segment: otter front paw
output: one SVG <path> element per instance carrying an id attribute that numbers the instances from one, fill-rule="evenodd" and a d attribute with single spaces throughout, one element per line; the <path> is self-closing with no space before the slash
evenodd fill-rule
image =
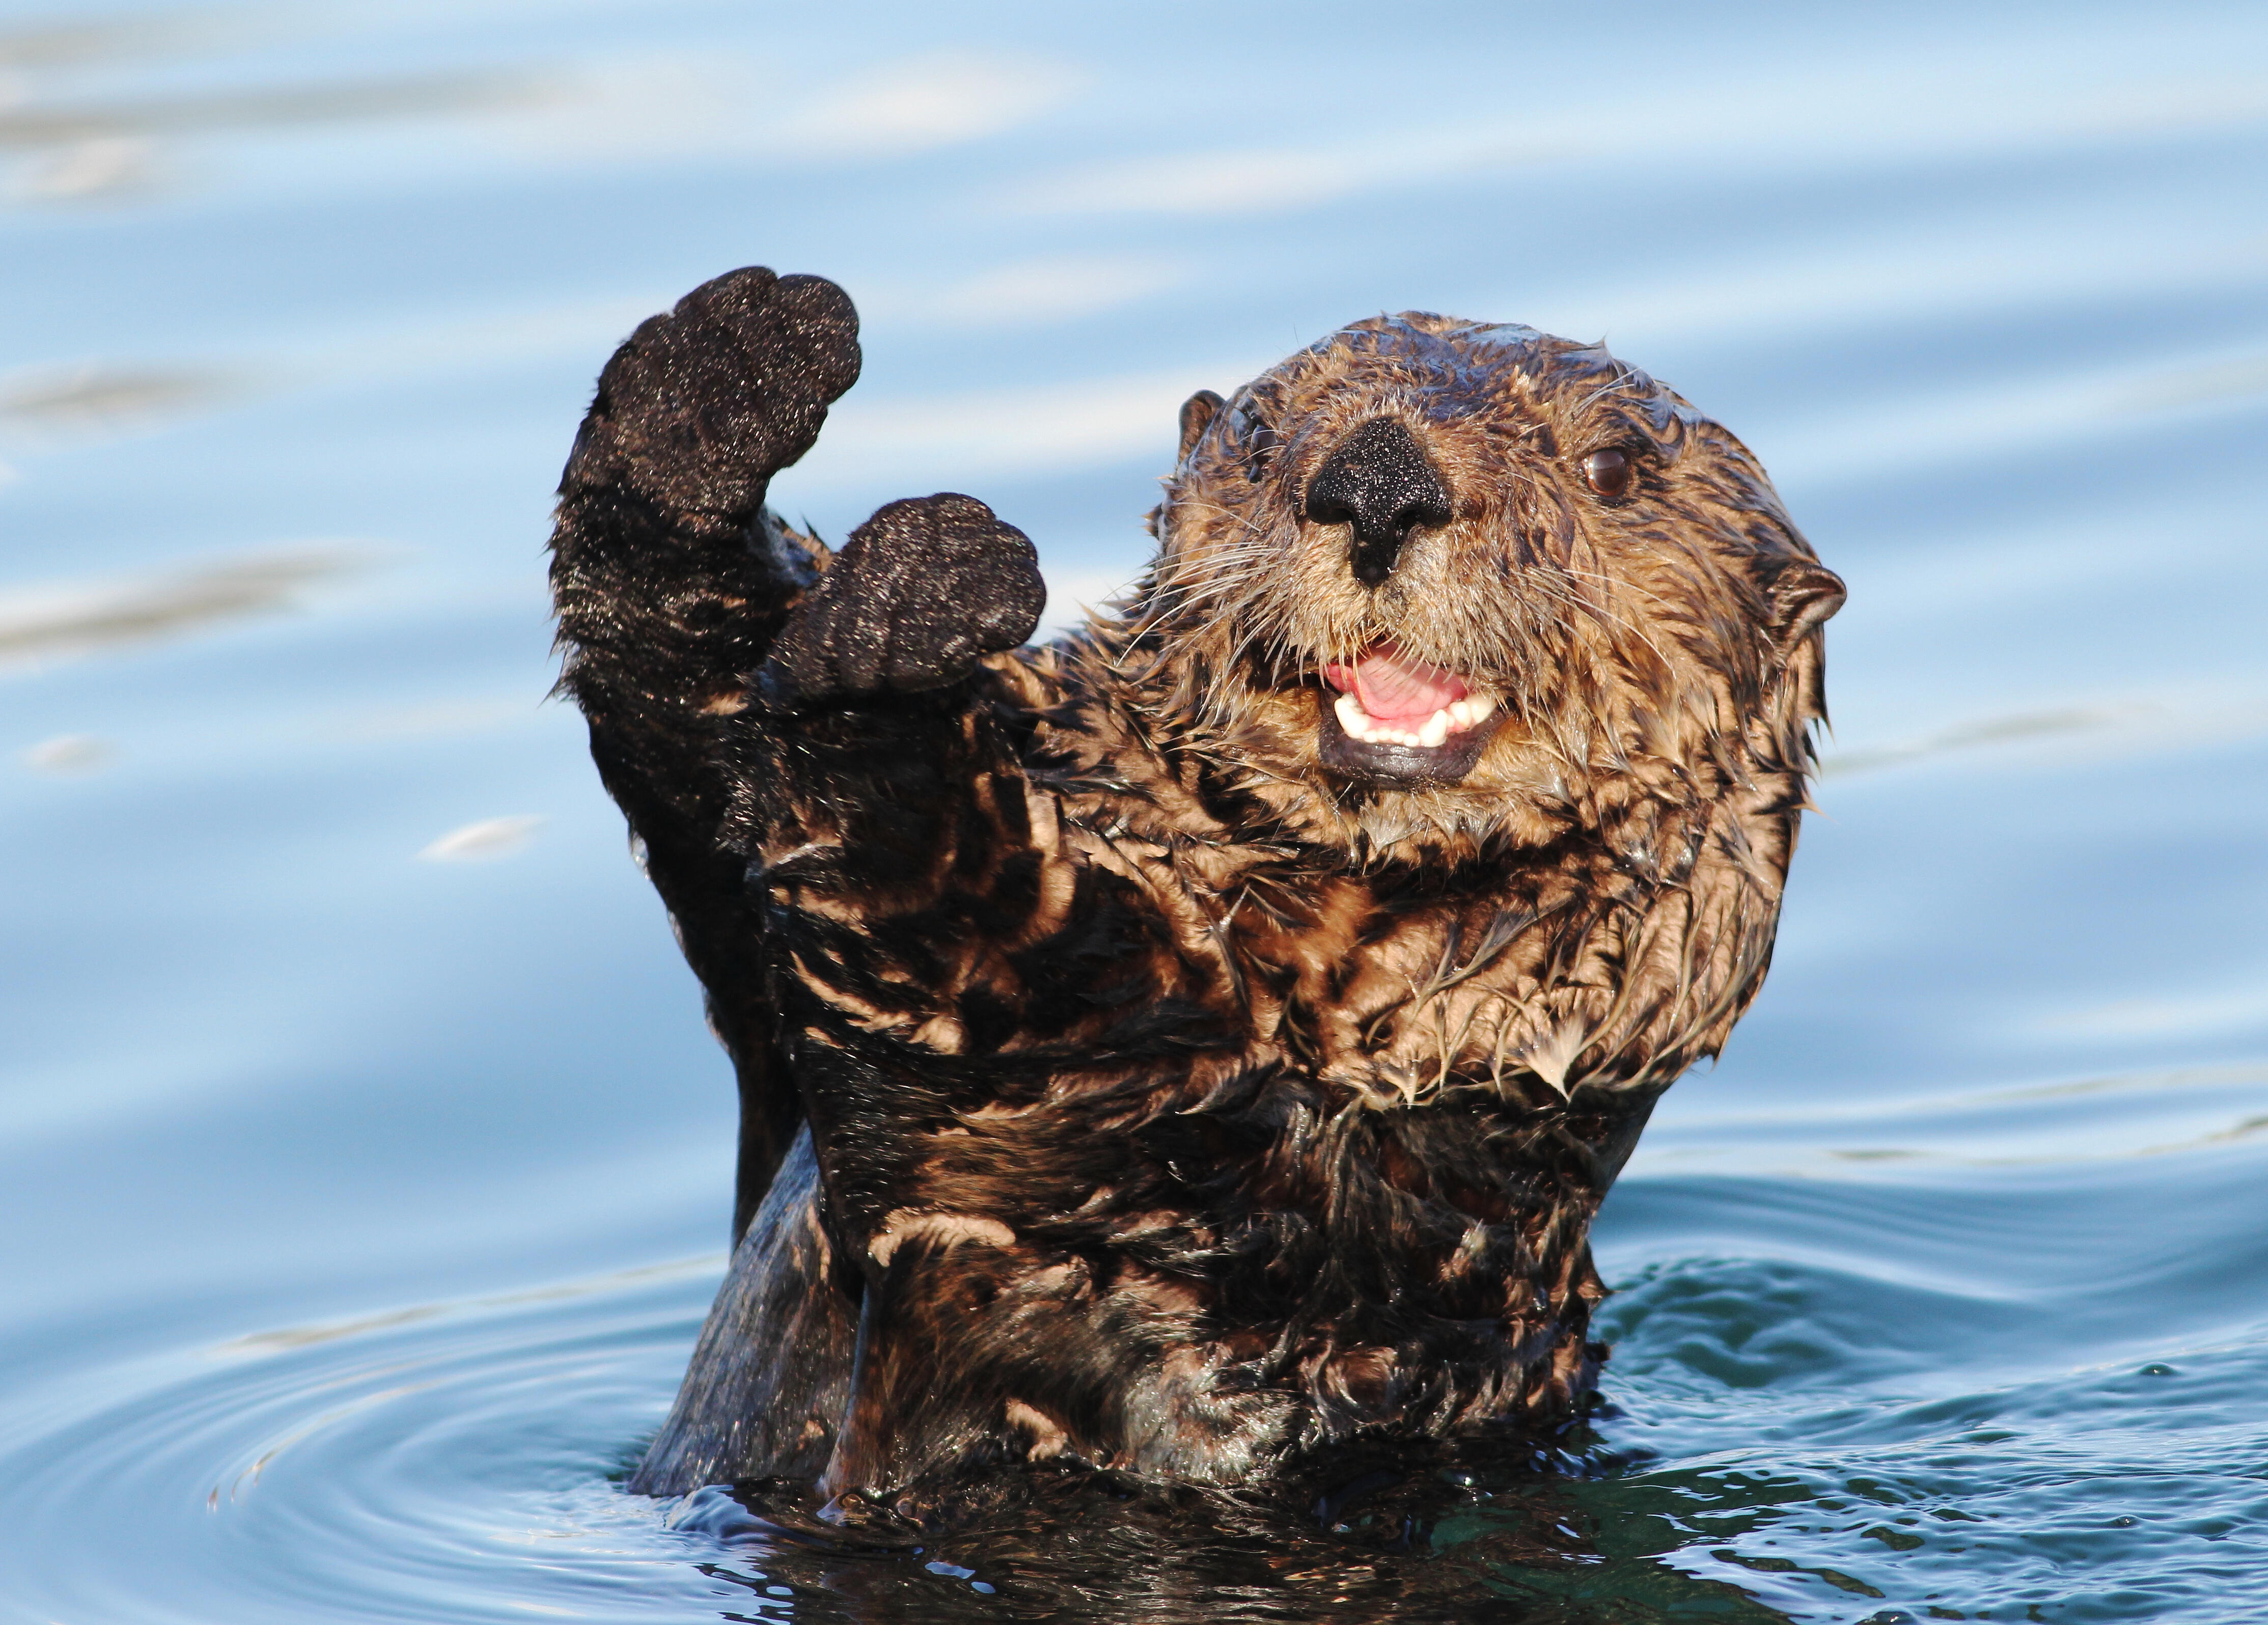
<path id="1" fill-rule="evenodd" d="M 888 504 L 856 531 L 784 627 L 760 677 L 760 688 L 769 703 L 781 710 L 838 699 L 935 689 L 968 676 L 983 655 L 1015 647 L 1030 638 L 1047 597 L 1033 546 L 1024 533 L 998 520 L 986 504 L 967 496 L 946 493 Z"/>
<path id="2" fill-rule="evenodd" d="M 566 467 L 563 491 L 624 483 L 667 511 L 744 525 L 762 506 L 770 478 L 811 449 L 830 404 L 857 380 L 861 364 L 856 313 L 848 297 L 830 281 L 810 276 L 779 276 L 755 266 L 731 272 L 696 287 L 668 312 L 643 322 L 608 361 Z"/>

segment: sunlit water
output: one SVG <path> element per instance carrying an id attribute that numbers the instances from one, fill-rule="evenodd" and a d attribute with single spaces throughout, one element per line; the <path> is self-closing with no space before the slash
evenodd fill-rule
<path id="1" fill-rule="evenodd" d="M 44 1622 L 779 1619 L 2240 1620 L 2268 1614 L 2268 26 L 2257 6 L 990 7 L 295 0 L 290 4 L 0 12 L 0 807 L 6 855 L 0 1158 L 0 1617 Z M 922 1552 L 812 1541 L 796 1508 L 631 1499 L 615 1483 L 665 1410 L 723 1261 L 733 1105 L 692 987 L 550 681 L 541 555 L 549 493 L 598 364 L 635 320 L 711 274 L 752 261 L 836 276 L 867 312 L 867 376 L 775 498 L 836 538 L 886 498 L 968 488 L 1039 539 L 1062 618 L 1131 574 L 1175 407 L 1365 312 L 1425 307 L 1608 340 L 1741 430 L 1852 594 L 1830 636 L 1834 734 L 1769 989 L 1720 1064 L 1674 1091 L 1602 1219 L 1611 1401 L 1572 1470 L 1372 1489 L 1303 1512 L 1042 1481 L 984 1525 Z"/>

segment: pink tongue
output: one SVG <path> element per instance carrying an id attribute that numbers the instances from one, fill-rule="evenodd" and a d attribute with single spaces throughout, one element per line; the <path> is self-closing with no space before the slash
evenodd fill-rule
<path id="1" fill-rule="evenodd" d="M 1327 681 L 1343 692 L 1351 691 L 1365 712 L 1376 721 L 1391 724 L 1420 723 L 1435 712 L 1468 696 L 1469 684 L 1447 669 L 1405 659 L 1389 644 L 1380 644 L 1361 658 L 1354 666 L 1327 665 L 1323 674 Z"/>

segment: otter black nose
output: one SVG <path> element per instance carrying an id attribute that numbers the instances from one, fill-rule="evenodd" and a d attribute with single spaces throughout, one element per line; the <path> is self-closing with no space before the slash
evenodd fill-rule
<path id="1" fill-rule="evenodd" d="M 1365 423 L 1351 432 L 1328 457 L 1307 487 L 1305 517 L 1319 524 L 1349 523 L 1351 526 L 1351 568 L 1359 580 L 1374 587 L 1393 570 L 1400 552 L 1414 529 L 1447 524 L 1452 514 L 1449 493 L 1410 430 L 1398 420 L 1381 417 Z"/>

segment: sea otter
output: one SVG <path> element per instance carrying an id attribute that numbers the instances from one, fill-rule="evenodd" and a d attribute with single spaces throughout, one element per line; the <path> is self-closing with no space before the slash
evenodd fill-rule
<path id="1" fill-rule="evenodd" d="M 674 1412 L 630 1484 L 651 1494 L 770 1475 L 889 1500 L 1042 1459 L 1219 1484 L 1263 1483 L 1338 1444 L 1543 1435 L 1565 1423 L 1597 1371 L 1587 1225 L 1662 1089 L 1721 1044 L 1764 976 L 1822 711 L 1822 625 L 1844 598 L 1734 436 L 1599 346 L 1416 312 L 1352 322 L 1233 393 L 1189 399 L 1146 573 L 1123 601 L 1058 643 L 1027 647 L 1044 600 L 1033 545 L 978 500 L 954 493 L 888 504 L 832 552 L 764 507 L 769 479 L 804 453 L 861 364 L 852 305 L 832 283 L 748 268 L 712 281 L 638 328 L 607 364 L 563 481 L 552 567 L 570 692 L 737 1069 L 742 1104 L 735 1255 Z"/>

